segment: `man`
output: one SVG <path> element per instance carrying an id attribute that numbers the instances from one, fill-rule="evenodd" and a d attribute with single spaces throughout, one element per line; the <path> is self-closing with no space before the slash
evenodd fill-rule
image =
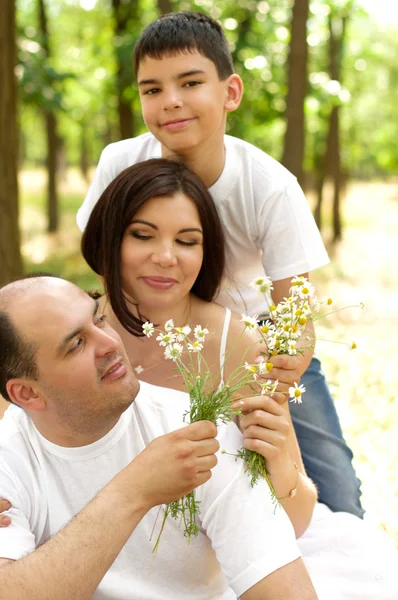
<path id="1" fill-rule="evenodd" d="M 268 309 L 262 298 L 249 286 L 250 281 L 264 273 L 274 281 L 273 301 L 275 305 L 288 296 L 292 277 L 305 274 L 329 261 L 307 202 L 294 176 L 268 155 L 244 141 L 225 134 L 227 114 L 238 109 L 243 93 L 242 81 L 234 71 L 231 54 L 219 22 L 201 13 L 179 12 L 162 16 L 144 30 L 134 50 L 134 64 L 139 90 L 143 119 L 150 133 L 108 145 L 102 153 L 92 185 L 77 216 L 78 225 L 83 231 L 93 207 L 106 187 L 122 170 L 139 161 L 162 156 L 182 161 L 205 182 L 214 200 L 223 225 L 226 243 L 227 272 L 217 302 L 239 313 L 265 317 Z M 279 390 L 286 392 L 299 378 L 306 388 L 305 403 L 291 406 L 292 417 L 307 474 L 317 486 L 320 500 L 334 511 L 346 511 L 362 518 L 359 484 L 351 463 L 352 453 L 344 440 L 334 403 L 317 359 L 304 334 L 298 345 L 303 347 L 303 355 L 274 357 L 270 378 L 279 380 Z"/>
<path id="2" fill-rule="evenodd" d="M 264 480 L 252 489 L 241 462 L 226 454 L 214 457 L 220 446 L 235 454 L 243 439 L 234 424 L 220 426 L 217 442 L 215 425 L 204 421 L 183 427 L 182 416 L 189 400 L 185 394 L 137 382 L 117 334 L 98 312 L 98 303 L 74 285 L 54 277 L 36 277 L 12 283 L 0 290 L 0 393 L 13 404 L 0 423 L 0 497 L 10 501 L 11 526 L 0 530 L 0 590 L 6 590 L 6 599 L 86 599 L 138 600 L 202 598 L 255 600 L 260 599 L 309 600 L 317 597 L 300 556 L 289 520 L 281 508 L 275 508 Z M 152 555 L 159 505 L 175 500 L 195 488 L 200 507 L 200 534 L 188 545 L 177 522 L 167 519 L 156 558 Z"/>

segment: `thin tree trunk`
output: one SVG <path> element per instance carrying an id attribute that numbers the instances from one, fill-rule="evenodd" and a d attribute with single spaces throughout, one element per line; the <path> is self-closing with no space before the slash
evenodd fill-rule
<path id="1" fill-rule="evenodd" d="M 18 224 L 18 186 L 17 175 L 18 153 L 17 120 L 17 97 L 14 70 L 16 63 L 15 30 L 15 7 L 14 0 L 2 0 L 0 11 L 0 71 L 2 75 L 0 101 L 0 287 L 23 274 L 23 268 L 20 250 L 20 236 Z"/>
<path id="2" fill-rule="evenodd" d="M 57 162 L 58 146 L 57 123 L 55 112 L 50 109 L 44 110 L 44 119 L 46 131 L 47 145 L 47 154 L 46 163 L 48 176 L 47 189 L 47 211 L 48 223 L 47 227 L 49 232 L 54 232 L 58 230 L 59 222 L 58 193 L 57 195 Z M 42 38 L 42 46 L 47 60 L 50 55 L 50 50 L 46 10 L 44 0 L 38 0 L 40 29 Z"/>
<path id="3" fill-rule="evenodd" d="M 158 0 L 158 7 L 161 14 L 167 14 L 173 12 L 173 8 L 170 0 Z"/>
<path id="4" fill-rule="evenodd" d="M 130 62 L 126 62 L 124 54 L 120 48 L 116 47 L 117 72 L 116 77 L 118 100 L 118 110 L 120 134 L 122 139 L 134 137 L 135 133 L 135 125 L 131 102 L 130 100 L 125 98 L 125 90 L 133 84 L 133 76 L 130 56 Z M 127 3 L 120 0 L 112 0 L 112 4 L 115 22 L 115 36 L 122 40 L 126 33 L 129 21 L 137 16 L 138 12 L 138 0 L 131 0 Z"/>
<path id="5" fill-rule="evenodd" d="M 286 101 L 286 127 L 282 164 L 294 174 L 303 186 L 303 167 L 305 140 L 305 125 L 304 104 L 307 91 L 307 67 L 308 57 L 307 34 L 307 22 L 309 10 L 309 0 L 295 0 L 292 13 L 291 38 L 288 62 L 288 91 Z"/>

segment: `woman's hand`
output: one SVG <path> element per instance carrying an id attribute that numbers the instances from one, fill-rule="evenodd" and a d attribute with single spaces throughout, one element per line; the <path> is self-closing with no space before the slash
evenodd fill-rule
<path id="1" fill-rule="evenodd" d="M 265 395 L 263 396 L 250 397 L 243 400 L 239 400 L 234 403 L 233 407 L 241 410 L 241 414 L 239 418 L 239 426 L 243 434 L 244 440 L 244 447 L 250 450 L 255 451 L 264 457 L 269 474 L 283 465 L 291 463 L 288 447 L 288 439 L 291 426 L 287 413 L 287 409 L 280 405 L 277 401 L 270 397 Z"/>
<path id="2" fill-rule="evenodd" d="M 271 394 L 273 399 L 280 404 L 284 404 L 289 398 L 289 388 L 294 386 L 294 383 L 299 384 L 302 372 L 302 356 L 281 355 L 283 354 L 269 357 L 267 361 L 273 365 L 273 368 L 267 373 L 261 376 L 261 380 L 270 380 L 279 382 L 275 393 Z M 256 363 L 263 362 L 265 357 L 261 356 L 256 359 Z"/>
<path id="3" fill-rule="evenodd" d="M 11 523 L 11 519 L 6 515 L 1 514 L 3 513 L 11 508 L 11 505 L 8 500 L 2 499 L 0 499 L 0 528 L 4 527 L 8 527 Z"/>

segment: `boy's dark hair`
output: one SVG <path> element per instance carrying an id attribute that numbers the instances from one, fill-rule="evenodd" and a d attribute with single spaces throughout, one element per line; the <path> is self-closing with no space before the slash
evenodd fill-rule
<path id="1" fill-rule="evenodd" d="M 0 393 L 7 401 L 12 402 L 7 392 L 6 386 L 7 382 L 11 379 L 22 377 L 26 377 L 38 380 L 38 368 L 35 359 L 36 353 L 36 349 L 35 345 L 24 340 L 14 325 L 6 312 L 0 310 Z"/>
<path id="2" fill-rule="evenodd" d="M 204 14 L 195 12 L 184 11 L 163 15 L 146 27 L 136 45 L 133 56 L 135 72 L 137 77 L 141 61 L 147 56 L 160 60 L 164 55 L 174 55 L 185 51 L 192 52 L 197 51 L 215 64 L 220 80 L 224 80 L 234 72 L 233 62 L 226 38 L 222 29 L 218 22 Z"/>
<path id="3" fill-rule="evenodd" d="M 125 329 L 134 335 L 142 335 L 143 320 L 134 316 L 129 309 L 127 300 L 123 292 L 120 262 L 121 245 L 125 232 L 138 210 L 150 199 L 165 196 L 173 196 L 180 191 L 193 201 L 198 212 L 203 232 L 203 260 L 201 268 L 191 291 L 202 300 L 211 301 L 218 291 L 224 271 L 225 260 L 223 231 L 219 217 L 211 196 L 200 178 L 181 163 L 166 159 L 151 159 L 136 164 L 122 171 L 107 187 L 94 207 L 83 235 L 81 244 L 82 254 L 91 268 L 104 278 L 104 286 L 114 313 Z"/>

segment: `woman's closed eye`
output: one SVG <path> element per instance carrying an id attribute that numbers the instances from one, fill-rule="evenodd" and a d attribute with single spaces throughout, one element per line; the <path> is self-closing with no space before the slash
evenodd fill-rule
<path id="1" fill-rule="evenodd" d="M 148 234 L 141 233 L 137 231 L 131 231 L 130 233 L 133 238 L 141 240 L 148 240 L 154 237 Z"/>

